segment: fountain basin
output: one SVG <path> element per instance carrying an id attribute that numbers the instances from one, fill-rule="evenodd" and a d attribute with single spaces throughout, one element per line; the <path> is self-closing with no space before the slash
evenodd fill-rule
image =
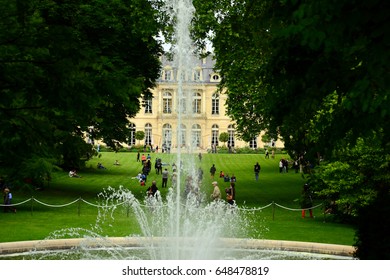
<path id="1" fill-rule="evenodd" d="M 141 237 L 111 237 L 105 238 L 103 243 L 102 240 L 84 238 L 54 239 L 31 241 L 10 242 L 0 243 L 0 258 L 6 259 L 10 255 L 32 252 L 40 252 L 60 250 L 69 250 L 80 247 L 92 249 L 105 249 L 111 246 L 117 248 L 137 248 L 142 249 L 147 244 L 154 246 L 160 246 L 166 242 L 166 238 L 161 238 L 155 237 L 151 238 Z M 343 245 L 307 242 L 276 240 L 252 239 L 228 238 L 220 238 L 218 247 L 231 250 L 258 252 L 262 251 L 273 252 L 289 252 L 332 256 L 336 259 L 353 259 L 354 247 Z M 189 240 L 183 237 L 180 241 L 184 246 Z"/>

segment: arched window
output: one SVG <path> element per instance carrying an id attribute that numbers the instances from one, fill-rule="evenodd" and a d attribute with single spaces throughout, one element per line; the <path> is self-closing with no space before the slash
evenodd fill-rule
<path id="1" fill-rule="evenodd" d="M 214 124 L 212 127 L 211 136 L 212 134 L 211 141 L 211 145 L 216 147 L 218 146 L 219 130 L 219 129 L 218 125 Z"/>
<path id="2" fill-rule="evenodd" d="M 201 94 L 199 92 L 195 92 L 194 94 L 193 92 L 193 113 L 196 114 L 200 114 L 201 112 Z"/>
<path id="3" fill-rule="evenodd" d="M 214 115 L 218 115 L 219 113 L 219 94 L 216 94 L 216 93 L 212 95 L 212 112 L 210 112 Z"/>
<path id="4" fill-rule="evenodd" d="M 136 144 L 136 140 L 135 135 L 136 131 L 136 127 L 134 123 L 130 123 L 128 127 L 129 128 L 129 132 L 128 145 L 130 145 L 131 146 Z"/>
<path id="5" fill-rule="evenodd" d="M 211 74 L 211 78 L 210 81 L 213 82 L 220 82 L 220 75 L 216 73 L 212 73 L 214 74 Z"/>
<path id="6" fill-rule="evenodd" d="M 164 92 L 163 95 L 163 113 L 167 114 L 171 114 L 172 112 L 172 94 L 169 92 Z"/>
<path id="7" fill-rule="evenodd" d="M 193 147 L 200 147 L 201 143 L 201 126 L 198 124 L 194 124 L 192 127 L 192 136 L 191 143 Z"/>
<path id="8" fill-rule="evenodd" d="M 234 124 L 233 126 L 232 124 L 228 126 L 228 146 L 233 147 L 235 146 L 235 141 L 234 137 L 235 131 Z"/>
<path id="9" fill-rule="evenodd" d="M 162 144 L 164 149 L 168 149 L 166 148 L 171 147 L 172 141 L 172 126 L 169 124 L 165 124 L 163 125 L 162 134 Z"/>
<path id="10" fill-rule="evenodd" d="M 152 145 L 152 125 L 149 123 L 148 122 L 145 126 L 145 145 Z"/>

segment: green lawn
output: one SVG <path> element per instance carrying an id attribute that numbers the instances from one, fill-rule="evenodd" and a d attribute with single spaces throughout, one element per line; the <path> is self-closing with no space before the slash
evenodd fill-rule
<path id="1" fill-rule="evenodd" d="M 301 218 L 298 201 L 304 181 L 301 175 L 291 171 L 285 174 L 279 174 L 278 164 L 281 154 L 274 159 L 265 159 L 263 155 L 219 154 L 204 154 L 201 163 L 195 155 L 183 155 L 182 159 L 184 163 L 188 162 L 188 157 L 196 158 L 196 165 L 201 167 L 204 171 L 204 181 L 202 189 L 207 195 L 212 192 L 211 179 L 208 171 L 212 164 L 216 165 L 217 173 L 222 170 L 230 175 L 234 173 L 237 177 L 236 190 L 236 198 L 238 206 L 243 209 L 257 209 L 251 217 L 252 226 L 248 237 L 271 239 L 303 241 L 350 245 L 354 244 L 354 230 L 351 226 L 332 222 L 330 217 L 325 218 L 321 207 L 314 209 L 315 219 Z M 98 193 L 109 186 L 116 188 L 122 186 L 130 190 L 140 199 L 144 198 L 145 187 L 141 187 L 137 181 L 132 178 L 141 170 L 141 164 L 136 161 L 136 153 L 118 153 L 102 152 L 99 158 L 95 158 L 88 162 L 86 169 L 79 171 L 82 178 L 69 178 L 68 173 L 64 171 L 55 173 L 51 182 L 44 190 L 31 192 L 25 189 L 13 190 L 14 203 L 22 202 L 33 197 L 39 201 L 52 206 L 43 205 L 35 201 L 17 206 L 17 213 L 0 214 L 2 229 L 0 233 L 0 242 L 43 239 L 54 231 L 67 228 L 83 228 L 90 229 L 95 224 L 98 212 L 97 208 L 83 202 L 77 202 L 65 207 L 52 207 L 67 204 L 80 198 L 92 203 L 96 203 Z M 104 234 L 110 236 L 125 236 L 140 232 L 131 212 L 121 211 L 115 211 L 115 219 L 104 225 Z M 158 155 L 164 163 L 172 163 L 177 155 L 171 154 L 152 154 L 152 163 Z M 253 166 L 258 161 L 262 168 L 259 182 L 255 181 Z M 156 175 L 153 168 L 147 184 L 155 179 L 160 187 L 162 179 L 160 175 Z M 229 185 L 216 176 L 222 190 Z M 101 162 L 108 169 L 102 170 L 96 169 L 97 162 Z M 168 190 L 159 188 L 164 198 Z M 120 161 L 120 166 L 112 165 L 116 159 Z M 274 202 L 276 204 L 260 209 Z"/>

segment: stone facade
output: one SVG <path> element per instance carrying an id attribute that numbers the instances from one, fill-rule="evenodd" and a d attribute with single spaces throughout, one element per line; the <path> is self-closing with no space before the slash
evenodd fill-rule
<path id="1" fill-rule="evenodd" d="M 153 98 L 141 101 L 143 106 L 138 114 L 131 121 L 133 125 L 132 133 L 141 130 L 145 132 L 145 138 L 141 144 L 151 145 L 155 147 L 176 149 L 179 143 L 183 148 L 200 151 L 205 151 L 215 146 L 227 145 L 233 148 L 242 147 L 261 148 L 264 144 L 259 136 L 249 143 L 237 138 L 234 127 L 234 122 L 227 116 L 225 104 L 227 96 L 216 91 L 221 76 L 213 70 L 214 62 L 210 57 L 195 60 L 195 66 L 192 70 L 185 74 L 178 73 L 177 68 L 168 60 L 162 57 L 162 70 L 156 88 L 152 89 Z M 223 132 L 227 132 L 229 136 L 228 142 L 222 144 L 219 140 L 219 135 Z M 178 130 L 178 122 L 179 118 L 183 128 Z M 133 136 L 131 145 L 138 143 Z M 184 82 L 177 80 L 180 74 L 183 78 Z"/>

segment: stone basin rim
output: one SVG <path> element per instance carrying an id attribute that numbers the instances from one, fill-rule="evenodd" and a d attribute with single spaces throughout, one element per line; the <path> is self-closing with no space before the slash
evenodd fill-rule
<path id="1" fill-rule="evenodd" d="M 166 238 L 152 237 L 106 237 L 98 239 L 92 238 L 79 238 L 57 239 L 51 239 L 27 241 L 6 242 L 0 243 L 0 255 L 5 255 L 9 254 L 22 253 L 32 251 L 57 250 L 64 250 L 87 245 L 88 247 L 97 248 L 109 245 L 125 247 L 144 247 L 145 241 L 157 243 L 163 242 Z M 355 249 L 353 246 L 335 244 L 331 244 L 311 242 L 293 241 L 280 240 L 258 239 L 221 238 L 218 245 L 225 247 L 244 249 L 260 250 L 264 249 L 312 253 L 333 255 L 338 256 L 352 257 Z M 182 237 L 181 242 L 188 240 Z"/>

